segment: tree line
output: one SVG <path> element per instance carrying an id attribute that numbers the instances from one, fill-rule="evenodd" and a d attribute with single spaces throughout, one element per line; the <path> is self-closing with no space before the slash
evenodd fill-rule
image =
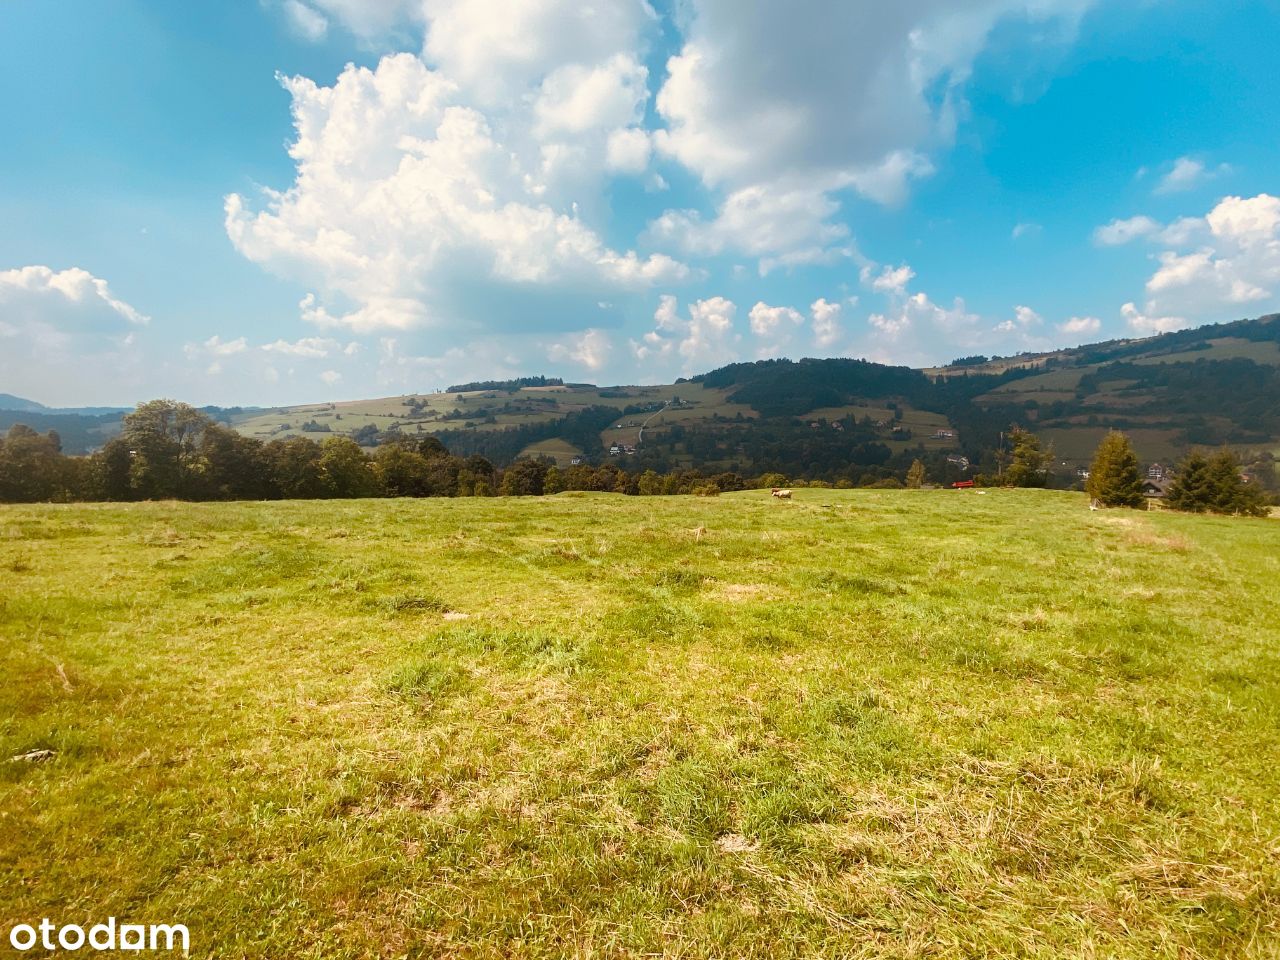
<path id="1" fill-rule="evenodd" d="M 170 399 L 145 402 L 124 417 L 122 431 L 91 456 L 65 456 L 56 430 L 43 434 L 23 424 L 14 424 L 0 441 L 0 502 L 82 501 L 307 499 L 383 497 L 534 496 L 573 490 L 639 495 L 707 495 L 768 486 L 854 487 L 852 479 L 804 481 L 775 469 L 749 479 L 733 469 L 711 473 L 693 469 L 627 469 L 613 462 L 558 467 L 550 458 L 518 458 L 503 470 L 478 452 L 459 456 L 433 435 L 387 437 L 371 454 L 352 438 L 335 434 L 320 441 L 304 436 L 262 440 L 241 435 L 200 410 Z M 1165 504 L 1179 510 L 1265 516 L 1268 498 L 1260 482 L 1247 483 L 1233 454 L 1225 450 L 1216 453 L 1192 452 L 1179 467 Z M 1090 496 L 1102 505 L 1139 507 L 1147 504 L 1138 460 L 1127 437 L 1112 430 L 1097 449 L 1087 486 Z M 1053 455 L 1033 433 L 1015 426 L 1007 435 L 1008 453 L 1000 455 L 997 474 L 974 477 L 978 485 L 1033 487 L 1050 486 Z M 878 487 L 920 487 L 952 480 L 951 470 L 940 453 L 902 463 L 901 473 L 864 473 L 858 486 Z M 793 470 L 812 469 L 813 464 L 796 463 Z"/>
<path id="2" fill-rule="evenodd" d="M 1178 466 L 1164 500 L 1166 507 L 1185 512 L 1260 517 L 1269 515 L 1268 498 L 1258 482 L 1247 482 L 1241 472 L 1238 460 L 1230 450 L 1223 449 L 1213 453 L 1193 449 Z M 1098 506 L 1146 508 L 1148 501 L 1143 489 L 1144 481 L 1137 456 L 1127 436 L 1117 431 L 1110 431 L 1100 443 L 1091 465 L 1086 490 Z"/>
<path id="3" fill-rule="evenodd" d="M 1247 478 L 1242 472 L 1240 462 L 1231 450 L 1224 448 L 1213 453 L 1193 448 L 1176 468 L 1163 500 L 1165 507 L 1184 512 L 1260 517 L 1270 515 L 1270 498 L 1259 478 Z M 1093 457 L 1085 489 L 1097 506 L 1146 509 L 1153 498 L 1148 497 L 1144 488 L 1145 477 L 1138 457 L 1127 435 L 1113 429 L 1101 441 Z M 1009 433 L 1009 455 L 1001 458 L 1002 471 L 995 477 L 980 474 L 974 478 L 977 486 L 1044 487 L 1049 485 L 1053 455 L 1052 447 L 1045 449 L 1033 433 L 1016 426 Z M 908 485 L 918 485 L 924 469 L 921 463 L 912 470 L 915 482 Z M 1263 465 L 1273 470 L 1269 461 Z"/>
<path id="4" fill-rule="evenodd" d="M 145 402 L 123 418 L 122 431 L 90 456 L 65 456 L 56 430 L 43 434 L 23 424 L 14 424 L 0 441 L 0 502 L 131 501 L 169 499 L 197 501 L 387 497 L 527 496 L 579 490 L 641 495 L 714 494 L 747 488 L 747 480 L 733 473 L 705 474 L 696 470 L 630 473 L 613 464 L 577 465 L 562 470 L 547 459 L 521 459 L 502 470 L 482 455 L 457 456 L 434 436 L 407 436 L 382 443 L 371 455 L 350 437 L 335 435 L 318 442 L 304 435 L 265 441 L 239 434 L 191 406 L 168 399 Z"/>

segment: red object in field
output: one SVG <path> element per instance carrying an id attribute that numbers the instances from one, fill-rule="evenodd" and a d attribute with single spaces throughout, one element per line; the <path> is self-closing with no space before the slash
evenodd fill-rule
<path id="1" fill-rule="evenodd" d="M 973 488 L 975 485 L 974 481 L 970 480 L 966 481 L 958 481 L 953 483 L 953 488 L 958 489 Z"/>

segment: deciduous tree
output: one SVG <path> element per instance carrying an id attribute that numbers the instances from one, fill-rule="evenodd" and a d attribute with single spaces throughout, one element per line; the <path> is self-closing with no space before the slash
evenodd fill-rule
<path id="1" fill-rule="evenodd" d="M 918 489 L 922 487 L 926 478 L 925 468 L 923 462 L 919 459 L 915 459 L 907 473 L 906 486 L 912 489 Z"/>

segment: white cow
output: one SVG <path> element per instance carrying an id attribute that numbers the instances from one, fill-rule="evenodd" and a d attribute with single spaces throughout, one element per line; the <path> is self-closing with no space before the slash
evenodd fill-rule
<path id="1" fill-rule="evenodd" d="M 788 489 L 773 488 L 771 491 L 773 497 L 780 499 L 790 500 L 792 497 L 792 491 Z"/>

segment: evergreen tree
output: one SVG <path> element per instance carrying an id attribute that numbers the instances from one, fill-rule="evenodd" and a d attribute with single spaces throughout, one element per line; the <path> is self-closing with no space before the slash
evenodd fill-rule
<path id="1" fill-rule="evenodd" d="M 1210 458 L 1198 451 L 1193 451 L 1181 466 L 1168 498 L 1169 505 L 1175 509 L 1196 513 L 1209 512 L 1228 515 L 1265 516 L 1269 513 L 1263 491 L 1256 485 L 1246 483 L 1241 475 L 1235 455 L 1229 450 L 1224 449 Z"/>
<path id="2" fill-rule="evenodd" d="M 1053 457 L 1052 449 L 1042 451 L 1040 438 L 1030 432 L 1015 426 L 1009 435 L 1012 447 L 1011 460 L 1001 479 L 1002 485 L 1016 487 L 1044 487 L 1048 485 L 1049 468 Z"/>
<path id="3" fill-rule="evenodd" d="M 1118 506 L 1140 508 L 1145 507 L 1145 498 L 1142 489 L 1142 481 L 1138 460 L 1126 435 L 1113 430 L 1106 435 L 1097 448 L 1090 469 L 1090 475 L 1086 484 L 1086 490 L 1091 498 L 1106 506 Z"/>
<path id="4" fill-rule="evenodd" d="M 919 459 L 915 459 L 907 473 L 906 482 L 906 486 L 911 489 L 918 489 L 922 487 L 926 478 L 925 468 L 923 462 Z"/>
<path id="5" fill-rule="evenodd" d="M 1224 449 L 1209 460 L 1208 470 L 1212 499 L 1209 509 L 1216 513 L 1231 515 L 1265 516 L 1269 513 L 1262 491 L 1256 486 L 1245 483 L 1240 473 L 1237 459 L 1231 451 Z"/>
<path id="6" fill-rule="evenodd" d="M 1213 498 L 1209 475 L 1209 462 L 1202 452 L 1194 449 L 1179 466 L 1173 483 L 1170 489 L 1166 502 L 1173 509 L 1186 512 L 1202 513 L 1209 509 Z"/>

